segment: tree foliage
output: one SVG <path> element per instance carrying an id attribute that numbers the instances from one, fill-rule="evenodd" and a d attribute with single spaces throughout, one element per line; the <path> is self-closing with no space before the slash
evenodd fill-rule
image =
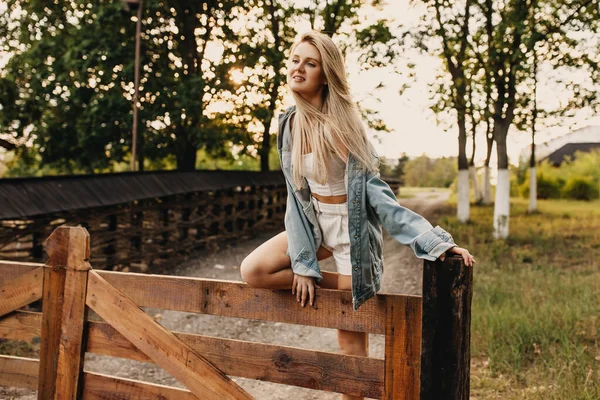
<path id="1" fill-rule="evenodd" d="M 405 185 L 413 187 L 449 187 L 457 177 L 458 173 L 458 167 L 455 157 L 445 157 L 433 159 L 424 154 L 420 156 L 409 160 L 404 167 L 405 179 Z"/>
<path id="2" fill-rule="evenodd" d="M 146 0 L 143 4 L 139 114 L 142 157 L 150 167 L 176 165 L 179 170 L 193 170 L 198 164 L 199 150 L 213 158 L 235 159 L 246 156 L 263 158 L 262 169 L 267 169 L 271 150 L 272 116 L 283 107 L 286 54 L 295 36 L 294 24 L 300 19 L 309 19 L 314 26 L 333 35 L 343 29 L 343 37 L 334 39 L 357 52 L 365 68 L 374 67 L 395 58 L 393 38 L 384 20 L 370 26 L 363 26 L 357 17 L 358 9 L 378 2 L 361 0 L 329 1 L 303 9 L 290 2 L 248 0 L 241 2 L 162 0 Z M 35 166 L 50 165 L 62 172 L 93 172 L 119 169 L 129 160 L 131 149 L 132 107 L 134 64 L 135 14 L 124 10 L 121 0 L 85 3 L 77 0 L 49 3 L 38 0 L 9 0 L 7 6 L 8 12 L 0 16 L 0 51 L 13 55 L 0 75 L 0 137 L 10 146 L 17 144 L 18 160 Z M 366 118 L 376 130 L 387 128 L 372 110 L 365 110 Z M 376 45 L 390 48 L 385 55 L 371 52 Z"/>

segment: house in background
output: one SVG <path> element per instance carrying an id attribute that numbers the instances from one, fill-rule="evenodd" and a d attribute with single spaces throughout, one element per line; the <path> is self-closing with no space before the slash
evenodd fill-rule
<path id="1" fill-rule="evenodd" d="M 554 166 L 558 166 L 568 158 L 573 158 L 576 151 L 589 152 L 595 149 L 600 149 L 600 126 L 588 126 L 571 132 L 542 144 L 536 144 L 536 159 L 537 163 L 547 160 Z M 531 152 L 531 144 L 521 151 L 520 158 L 522 162 L 528 162 Z"/>

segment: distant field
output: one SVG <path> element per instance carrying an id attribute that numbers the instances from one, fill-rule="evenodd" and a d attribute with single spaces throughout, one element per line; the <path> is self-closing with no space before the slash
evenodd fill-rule
<path id="1" fill-rule="evenodd" d="M 472 223 L 460 225 L 454 215 L 442 217 L 438 222 L 452 233 L 457 243 L 469 249 L 476 257 L 472 325 L 472 399 L 599 400 L 600 394 L 600 201 L 586 203 L 566 200 L 539 201 L 539 212 L 531 215 L 527 213 L 527 199 L 511 199 L 510 236 L 509 240 L 493 240 L 492 235 L 493 207 L 471 206 Z"/>
<path id="2" fill-rule="evenodd" d="M 415 197 L 417 193 L 428 193 L 426 192 L 435 193 L 441 193 L 450 192 L 449 188 L 422 187 L 421 187 L 400 187 L 399 192 L 398 198 L 411 198 Z"/>

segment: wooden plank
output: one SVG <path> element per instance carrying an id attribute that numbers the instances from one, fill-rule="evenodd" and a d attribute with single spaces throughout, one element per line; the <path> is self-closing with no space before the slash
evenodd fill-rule
<path id="1" fill-rule="evenodd" d="M 189 391 L 171 387 L 128 379 L 120 378 L 89 372 L 85 372 L 83 376 L 84 388 L 82 400 L 129 399 L 135 400 L 142 399 L 166 399 L 189 400 L 199 399 Z M 39 360 L 33 359 L 0 355 L 0 385 L 36 390 L 37 386 L 39 365 Z"/>
<path id="2" fill-rule="evenodd" d="M 462 257 L 447 257 L 445 262 L 433 262 L 425 261 L 423 273 L 423 317 L 422 326 L 423 332 L 422 347 L 421 400 L 434 400 L 442 397 L 449 400 L 468 400 L 470 393 L 470 332 L 473 268 L 465 266 Z"/>
<path id="3" fill-rule="evenodd" d="M 227 375 L 235 376 L 328 391 L 373 398 L 381 398 L 383 390 L 383 360 L 363 357 L 355 357 L 323 352 L 217 338 L 183 333 L 174 333 L 177 337 L 190 346 Z M 99 354 L 125 358 L 141 361 L 152 361 L 107 323 L 89 321 L 87 351 Z M 17 311 L 0 321 L 0 338 L 30 341 L 40 337 L 41 313 Z"/>
<path id="4" fill-rule="evenodd" d="M 196 278 L 123 273 L 104 271 L 97 271 L 100 275 L 131 299 L 139 306 L 224 316 L 272 321 L 380 334 L 385 334 L 385 302 L 382 296 L 375 296 L 360 307 L 358 311 L 352 311 L 352 296 L 350 291 L 317 289 L 316 307 L 300 307 L 290 290 L 274 290 L 253 288 L 242 282 L 221 281 Z"/>
<path id="5" fill-rule="evenodd" d="M 385 379 L 383 400 L 420 400 L 420 392 L 421 328 L 421 299 L 417 297 L 387 297 L 387 322 L 385 342 Z"/>
<path id="6" fill-rule="evenodd" d="M 22 275 L 26 274 L 39 268 L 44 266 L 44 264 L 36 263 L 21 262 L 0 260 L 0 285 L 3 285 L 7 282 L 11 281 L 16 278 Z"/>
<path id="7" fill-rule="evenodd" d="M 22 340 L 28 342 L 40 341 L 41 333 L 42 313 L 20 311 L 16 311 L 0 319 L 0 339 L 17 340 Z"/>
<path id="8" fill-rule="evenodd" d="M 80 376 L 83 371 L 84 352 L 85 347 L 83 343 L 85 339 L 84 330 L 87 311 L 85 303 L 88 274 L 84 271 L 72 270 L 68 269 L 66 273 L 65 291 L 62 318 L 62 336 L 59 348 L 59 356 L 57 380 L 57 389 L 58 393 L 69 393 L 73 399 L 78 398 L 78 393 L 81 393 L 81 388 L 79 384 Z"/>
<path id="9" fill-rule="evenodd" d="M 7 386 L 37 390 L 38 380 L 38 375 L 39 361 L 35 359 L 26 358 L 2 355 L 0 355 L 0 386 Z"/>
<path id="10" fill-rule="evenodd" d="M 83 373 L 84 329 L 86 314 L 85 303 L 88 271 L 91 267 L 88 262 L 90 236 L 84 228 L 61 226 L 54 231 L 47 240 L 46 249 L 49 255 L 45 270 L 42 324 L 42 343 L 40 353 L 40 375 L 38 393 L 38 399 L 74 399 L 82 397 L 80 381 Z"/>
<path id="11" fill-rule="evenodd" d="M 54 395 L 56 388 L 56 374 L 58 363 L 58 351 L 60 339 L 61 307 L 64 297 L 64 284 L 67 270 L 61 269 L 54 271 L 50 268 L 45 268 L 44 273 L 44 281 L 42 309 L 43 316 L 42 321 L 40 357 L 40 365 L 38 394 L 48 393 Z"/>
<path id="12" fill-rule="evenodd" d="M 0 286 L 0 317 L 8 313 L 38 300 L 42 297 L 43 278 L 43 267 L 41 267 L 17 277 L 7 282 Z"/>
<path id="13" fill-rule="evenodd" d="M 224 373 L 229 375 L 308 388 L 373 398 L 381 398 L 383 391 L 383 360 L 287 347 L 174 332 L 176 336 L 208 360 Z M 108 324 L 90 321 L 87 352 L 144 361 L 152 360 Z"/>
<path id="14" fill-rule="evenodd" d="M 198 398 L 189 391 L 162 385 L 148 383 L 130 379 L 120 378 L 94 373 L 87 372 L 84 375 L 84 387 L 83 400 L 103 400 L 110 399 L 129 400 L 149 399 L 198 400 Z"/>
<path id="15" fill-rule="evenodd" d="M 86 304 L 95 311 L 118 331 L 160 366 L 170 373 L 198 397 L 202 399 L 251 399 L 252 397 L 211 364 L 169 331 L 157 323 L 125 296 L 94 271 L 90 271 L 88 281 L 88 293 Z"/>

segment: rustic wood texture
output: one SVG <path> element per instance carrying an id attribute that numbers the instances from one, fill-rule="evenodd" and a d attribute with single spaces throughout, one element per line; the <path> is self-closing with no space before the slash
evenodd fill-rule
<path id="1" fill-rule="evenodd" d="M 26 274 L 39 268 L 44 266 L 44 264 L 38 263 L 20 262 L 0 260 L 0 285 L 3 285 L 8 282 L 22 275 Z"/>
<path id="2" fill-rule="evenodd" d="M 89 266 L 90 236 L 84 228 L 63 226 L 56 229 L 48 239 L 46 245 L 46 250 L 49 256 L 45 269 L 43 307 L 42 338 L 40 354 L 40 376 L 38 394 L 38 399 L 75 399 L 81 397 L 80 377 L 83 372 L 84 330 L 86 315 L 85 299 Z"/>
<path id="3" fill-rule="evenodd" d="M 123 400 L 156 399 L 197 400 L 198 398 L 189 391 L 171 387 L 143 382 L 135 380 L 120 378 L 85 371 L 83 375 L 84 389 L 81 398 L 85 400 L 95 400 L 118 399 Z M 0 385 L 35 390 L 37 386 L 39 367 L 39 360 L 33 359 L 0 355 Z"/>
<path id="4" fill-rule="evenodd" d="M 38 300 L 42 297 L 43 281 L 43 266 L 32 271 L 19 276 L 1 285 L 0 286 L 0 318 L 6 314 Z"/>
<path id="5" fill-rule="evenodd" d="M 152 399 L 161 400 L 198 400 L 198 397 L 187 390 L 139 381 L 130 379 L 120 378 L 89 372 L 84 373 L 84 387 L 83 400 L 105 400 L 109 399 L 128 400 Z"/>
<path id="6" fill-rule="evenodd" d="M 58 364 L 58 350 L 60 343 L 60 325 L 61 321 L 62 305 L 64 298 L 64 286 L 66 274 L 66 269 L 61 269 L 53 270 L 50 268 L 44 268 L 44 281 L 42 311 L 43 315 L 41 336 L 40 359 L 40 365 L 38 393 L 47 393 L 51 399 L 56 390 L 56 376 Z"/>
<path id="7" fill-rule="evenodd" d="M 30 343 L 40 340 L 41 335 L 42 313 L 22 311 L 16 311 L 0 319 L 0 339 L 15 340 L 22 340 Z"/>
<path id="8" fill-rule="evenodd" d="M 177 337 L 190 346 L 227 375 L 260 380 L 372 398 L 381 398 L 383 391 L 383 360 L 363 357 L 356 357 L 317 351 L 210 337 L 183 333 L 174 333 Z M 142 361 L 152 360 L 107 323 L 89 321 L 87 351 L 94 353 Z M 30 341 L 40 337 L 41 313 L 18 311 L 0 320 L 0 338 Z"/>
<path id="9" fill-rule="evenodd" d="M 160 366 L 170 373 L 198 397 L 202 399 L 251 399 L 252 397 L 237 385 L 229 378 L 169 331 L 157 323 L 128 298 L 94 271 L 90 271 L 88 281 L 88 293 L 86 304 L 95 311 L 118 331 Z"/>
<path id="10" fill-rule="evenodd" d="M 96 269 L 130 269 L 145 272 L 146 268 L 156 266 L 164 267 L 178 263 L 191 253 L 201 249 L 214 248 L 227 240 L 250 236 L 257 230 L 282 229 L 286 198 L 286 189 L 284 185 L 260 185 L 256 186 L 238 186 L 227 189 L 189 193 L 134 201 L 115 205 L 35 216 L 26 220 L 3 220 L 0 225 L 0 258 L 44 261 L 40 256 L 40 238 L 46 238 L 59 224 L 84 225 L 92 236 L 92 263 Z"/>
<path id="11" fill-rule="evenodd" d="M 387 316 L 385 342 L 385 369 L 384 400 L 419 400 L 420 392 L 421 323 L 421 316 L 422 306 L 420 297 L 403 297 L 392 296 L 386 297 L 387 303 Z"/>
<path id="12" fill-rule="evenodd" d="M 10 386 L 35 390 L 38 386 L 38 377 L 39 361 L 34 359 L 24 358 L 4 355 L 0 355 L 0 386 Z"/>
<path id="13" fill-rule="evenodd" d="M 421 400 L 436 400 L 442 398 L 449 400 L 468 400 L 470 391 L 470 329 L 473 269 L 465 266 L 461 257 L 452 257 L 443 262 L 433 262 L 425 261 L 423 275 L 423 325 L 421 391 Z"/>
<path id="14" fill-rule="evenodd" d="M 365 357 L 349 356 L 325 352 L 219 338 L 174 332 L 176 336 L 204 357 L 225 374 L 235 376 L 345 394 L 375 398 L 381 398 L 383 390 L 383 360 Z M 94 353 L 143 361 L 152 360 L 108 324 L 90 321 L 88 345 L 87 351 Z"/>
<path id="15" fill-rule="evenodd" d="M 190 312 L 297 324 L 380 334 L 385 334 L 385 323 L 386 307 L 383 297 L 375 296 L 360 307 L 358 311 L 353 311 L 351 293 L 347 291 L 321 289 L 317 291 L 316 307 L 301 308 L 289 290 L 273 290 L 252 288 L 244 283 L 194 278 L 96 271 L 104 278 L 140 306 Z"/>

